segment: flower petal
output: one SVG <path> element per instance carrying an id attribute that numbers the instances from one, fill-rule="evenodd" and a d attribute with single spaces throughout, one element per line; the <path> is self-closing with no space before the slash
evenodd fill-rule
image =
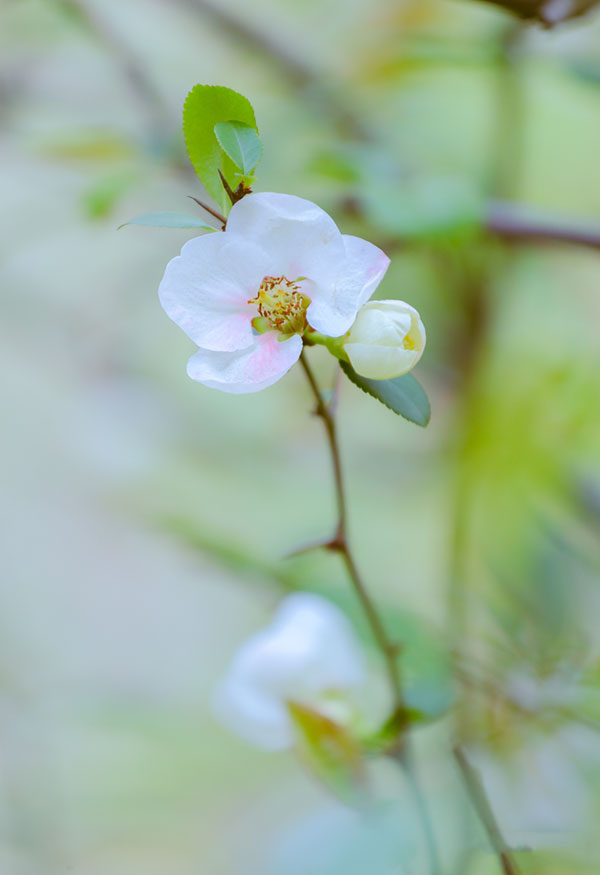
<path id="1" fill-rule="evenodd" d="M 228 219 L 226 233 L 232 233 L 256 244 L 268 254 L 270 261 L 269 275 L 275 276 L 284 275 L 291 281 L 299 277 L 309 277 L 315 284 L 330 287 L 335 280 L 344 257 L 344 245 L 341 233 L 332 218 L 314 203 L 295 196 L 275 193 L 256 193 L 247 196 L 233 206 Z"/>
<path id="2" fill-rule="evenodd" d="M 386 346 L 375 346 L 359 343 L 345 343 L 344 348 L 352 366 L 356 373 L 374 380 L 382 380 L 391 379 L 407 373 L 416 365 L 421 355 L 421 351 L 404 349 L 400 347 Z"/>
<path id="3" fill-rule="evenodd" d="M 382 250 L 365 240 L 349 235 L 343 235 L 345 257 L 339 268 L 334 287 L 333 294 L 321 295 L 318 289 L 307 312 L 307 317 L 311 326 L 321 333 L 335 337 L 343 335 L 351 326 L 359 309 L 371 296 L 379 284 L 389 266 L 390 260 Z"/>
<path id="4" fill-rule="evenodd" d="M 219 686 L 213 699 L 213 710 L 215 715 L 225 726 L 251 744 L 265 750 L 282 750 L 292 746 L 294 739 L 294 730 L 287 706 L 280 700 L 266 696 L 263 692 L 238 681 L 234 676 L 230 676 Z"/>
<path id="5" fill-rule="evenodd" d="M 293 365 L 298 359 L 302 350 L 302 339 L 297 334 L 280 343 L 277 332 L 271 331 L 263 335 L 252 335 L 252 346 L 242 350 L 226 351 L 217 351 L 201 348 L 188 361 L 187 372 L 192 379 L 202 383 L 206 386 L 234 394 L 242 394 L 256 392 L 268 387 L 281 378 Z"/>
<path id="6" fill-rule="evenodd" d="M 268 258 L 259 247 L 241 239 L 234 234 L 216 232 L 192 239 L 183 246 L 181 254 L 169 262 L 159 289 L 161 304 L 171 319 L 175 322 L 201 347 L 212 350 L 229 351 L 247 348 L 253 344 L 251 321 L 256 314 L 256 306 L 247 302 L 254 297 L 267 270 Z"/>
<path id="7" fill-rule="evenodd" d="M 387 270 L 391 260 L 383 251 L 373 244 L 363 239 L 350 235 L 343 235 L 346 253 L 346 265 L 344 273 L 338 280 L 336 287 L 337 295 L 344 294 L 351 298 L 358 293 L 356 300 L 357 307 L 362 306 L 371 296 L 381 281 Z"/>

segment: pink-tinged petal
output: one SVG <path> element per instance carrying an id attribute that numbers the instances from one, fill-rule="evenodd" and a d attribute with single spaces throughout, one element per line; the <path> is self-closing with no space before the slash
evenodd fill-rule
<path id="1" fill-rule="evenodd" d="M 229 233 L 216 232 L 192 239 L 183 246 L 180 255 L 169 261 L 159 288 L 160 301 L 168 316 L 175 322 L 201 347 L 212 350 L 231 351 L 249 347 L 253 342 L 251 321 L 257 313 L 256 306 L 248 303 L 255 296 L 268 268 L 268 259 L 258 246 Z"/>
<path id="2" fill-rule="evenodd" d="M 302 350 L 302 340 L 297 334 L 280 343 L 277 332 L 271 331 L 263 335 L 253 336 L 253 345 L 245 349 L 230 352 L 201 349 L 189 359 L 187 369 L 188 375 L 193 379 L 209 387 L 218 389 L 233 394 L 243 394 L 256 392 L 268 387 L 281 378 L 293 365 L 298 359 Z"/>
<path id="3" fill-rule="evenodd" d="M 322 295 L 318 289 L 307 312 L 308 323 L 318 331 L 329 336 L 337 337 L 347 332 L 353 323 L 360 308 L 371 296 L 386 272 L 390 261 L 382 250 L 365 240 L 349 235 L 343 235 L 345 257 L 339 266 L 333 292 Z"/>
<path id="4" fill-rule="evenodd" d="M 268 275 L 275 276 L 283 275 L 292 280 L 302 277 L 307 277 L 323 290 L 332 289 L 345 255 L 345 248 L 341 233 L 332 218 L 314 203 L 295 196 L 275 193 L 256 193 L 247 196 L 233 206 L 228 219 L 226 232 L 243 237 L 246 241 L 253 242 L 268 254 L 270 261 Z"/>

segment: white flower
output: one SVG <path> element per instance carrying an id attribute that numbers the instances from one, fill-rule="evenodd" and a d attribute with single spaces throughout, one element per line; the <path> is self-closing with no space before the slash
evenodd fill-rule
<path id="1" fill-rule="evenodd" d="M 294 196 L 271 193 L 257 193 L 246 196 L 232 207 L 225 231 L 194 238 L 184 245 L 180 255 L 169 262 L 159 289 L 160 300 L 169 317 L 179 325 L 200 348 L 188 362 L 188 374 L 194 380 L 230 393 L 247 393 L 266 388 L 281 378 L 298 359 L 302 348 L 302 334 L 307 325 L 326 336 L 339 337 L 350 328 L 360 307 L 368 300 L 388 268 L 389 260 L 381 250 L 364 240 L 340 233 L 333 220 L 315 204 Z"/>
<path id="2" fill-rule="evenodd" d="M 337 720 L 345 716 L 348 708 L 344 706 L 344 694 L 362 685 L 365 672 L 361 650 L 350 623 L 337 607 L 322 597 L 305 592 L 287 596 L 280 605 L 271 623 L 253 636 L 239 649 L 227 674 L 216 693 L 214 707 L 216 716 L 233 731 L 252 744 L 267 750 L 283 749 L 293 745 L 295 736 L 287 703 L 301 704 Z"/>
<path id="3" fill-rule="evenodd" d="M 354 370 L 359 374 L 370 379 L 380 380 L 389 379 L 403 375 L 412 369 L 420 359 L 426 343 L 426 335 L 424 326 L 417 311 L 407 303 L 397 300 L 369 301 L 360 310 L 344 344 L 344 349 Z"/>

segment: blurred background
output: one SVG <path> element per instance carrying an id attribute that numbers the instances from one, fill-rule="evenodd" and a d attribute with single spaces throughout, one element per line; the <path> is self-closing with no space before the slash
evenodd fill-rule
<path id="1" fill-rule="evenodd" d="M 224 733 L 210 714 L 211 693 L 240 641 L 265 622 L 283 592 L 299 587 L 323 592 L 357 615 L 338 557 L 316 553 L 285 560 L 294 547 L 330 532 L 335 510 L 325 442 L 299 369 L 258 395 L 232 397 L 193 384 L 184 372 L 194 344 L 163 315 L 156 294 L 165 265 L 193 232 L 116 226 L 145 211 L 195 211 L 186 194 L 203 195 L 185 157 L 180 121 L 184 95 L 197 82 L 230 86 L 253 101 L 265 150 L 256 189 L 288 192 L 319 201 L 345 231 L 371 239 L 393 258 L 378 297 L 400 297 L 419 308 L 428 330 L 428 349 L 416 372 L 433 402 L 427 430 L 408 424 L 347 383 L 342 386 L 339 416 L 357 556 L 393 635 L 400 640 L 409 703 L 426 718 L 414 732 L 419 774 L 432 814 L 445 874 L 484 875 L 501 872 L 449 753 L 456 739 L 469 748 L 504 834 L 525 873 L 596 873 L 600 871 L 600 586 L 600 10 L 548 29 L 509 13 L 499 4 L 452 0 L 169 0 L 3 0 L 0 4 L 1 382 L 3 416 L 0 680 L 0 874 L 5 875 L 234 875 L 384 875 L 427 872 L 408 788 L 382 764 L 373 768 L 385 812 L 366 824 L 332 797 L 289 754 L 263 754 Z M 330 360 L 310 351 L 324 386 L 334 380 Z M 536 3 L 506 3 L 530 11 Z"/>

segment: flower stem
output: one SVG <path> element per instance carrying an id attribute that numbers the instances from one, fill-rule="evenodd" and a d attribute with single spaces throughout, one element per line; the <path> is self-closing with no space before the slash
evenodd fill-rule
<path id="1" fill-rule="evenodd" d="M 347 505 L 334 410 L 336 398 L 333 405 L 325 403 L 321 392 L 303 351 L 300 357 L 300 363 L 303 368 L 316 401 L 315 413 L 323 420 L 330 450 L 334 474 L 338 519 L 334 537 L 325 543 L 318 544 L 341 555 L 353 586 L 363 608 L 372 633 L 384 660 L 394 703 L 394 714 L 399 720 L 399 725 L 406 725 L 403 718 L 408 716 L 397 659 L 400 646 L 389 638 L 379 614 L 358 570 L 349 542 L 347 528 Z M 441 868 L 430 818 L 425 799 L 418 782 L 412 757 L 405 738 L 400 738 L 387 753 L 403 768 L 411 788 L 422 827 L 428 854 L 431 875 L 440 875 Z"/>
<path id="2" fill-rule="evenodd" d="M 304 370 L 316 401 L 316 413 L 323 421 L 327 436 L 333 466 L 338 517 L 335 535 L 325 546 L 341 554 L 354 588 L 363 608 L 371 630 L 384 659 L 396 710 L 403 713 L 405 706 L 397 662 L 398 646 L 389 639 L 380 617 L 359 572 L 349 543 L 347 531 L 347 507 L 335 419 L 329 407 L 324 401 L 316 380 L 303 352 L 300 357 L 300 363 Z"/>

